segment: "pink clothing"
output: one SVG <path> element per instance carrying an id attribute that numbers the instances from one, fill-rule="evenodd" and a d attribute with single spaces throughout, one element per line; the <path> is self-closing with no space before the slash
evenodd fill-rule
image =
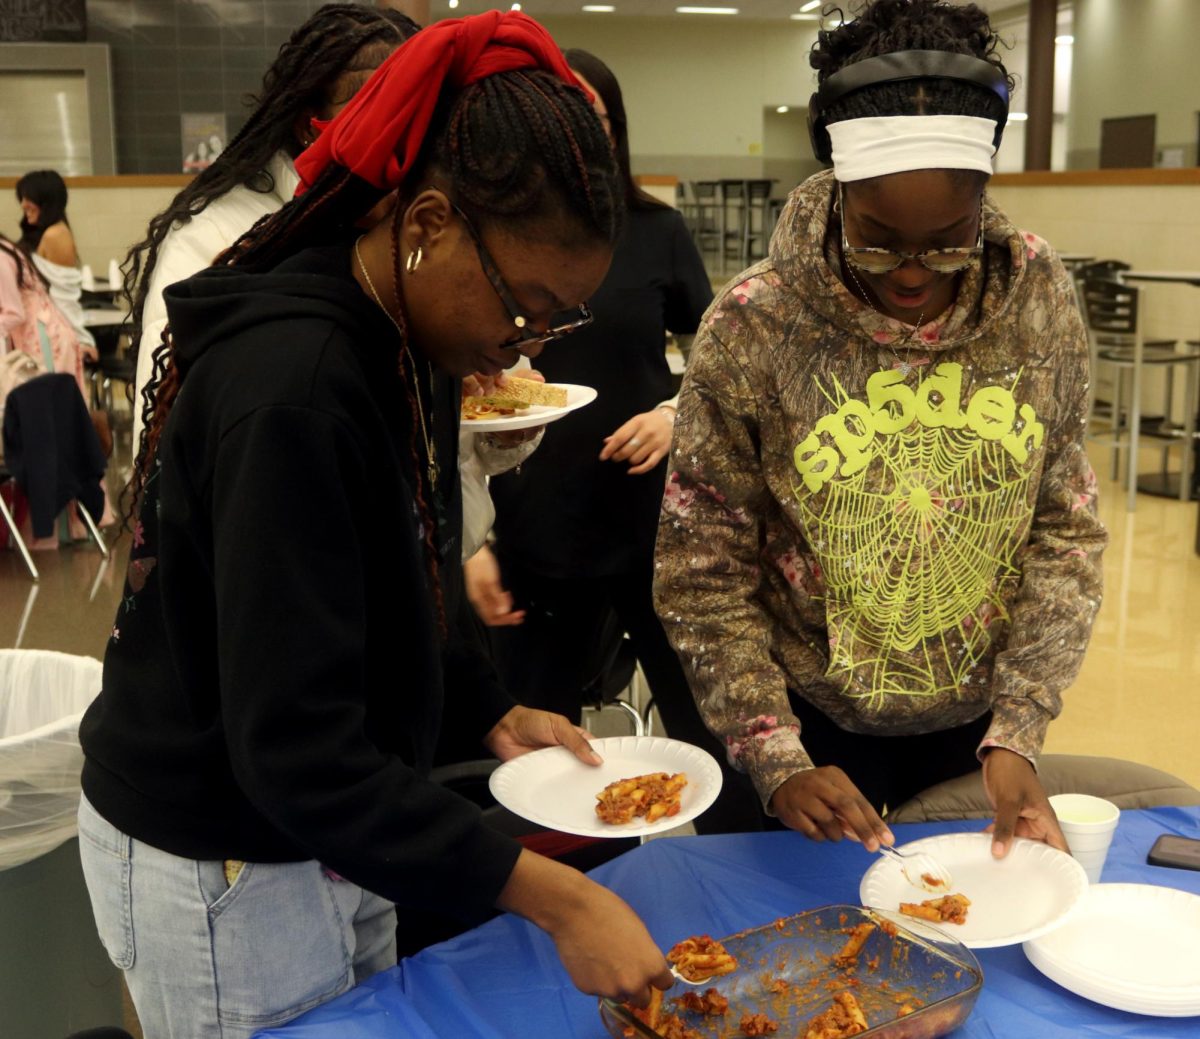
<path id="1" fill-rule="evenodd" d="M 25 285 L 18 285 L 18 261 L 6 250 L 0 249 L 0 336 L 7 336 L 9 349 L 17 349 L 32 356 L 45 366 L 47 362 L 38 328 L 44 329 L 49 345 L 53 370 L 73 375 L 86 400 L 82 350 L 74 329 L 50 298 L 47 288 L 31 264 L 22 260 Z"/>

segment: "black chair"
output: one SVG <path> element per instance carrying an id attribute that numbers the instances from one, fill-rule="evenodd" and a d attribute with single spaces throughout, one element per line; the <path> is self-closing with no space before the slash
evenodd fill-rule
<path id="1" fill-rule="evenodd" d="M 583 704 L 597 714 L 607 710 L 614 710 L 625 715 L 631 724 L 635 736 L 643 735 L 645 730 L 642 716 L 633 700 L 632 690 L 637 670 L 637 661 L 632 644 L 615 612 L 610 609 L 594 640 L 594 656 L 584 673 L 592 675 L 582 688 Z M 622 693 L 630 693 L 629 698 L 623 698 Z"/>
<path id="2" fill-rule="evenodd" d="M 1140 435 L 1155 436 L 1167 441 L 1162 452 L 1165 477 L 1166 450 L 1175 441 L 1185 446 L 1180 484 L 1180 499 L 1186 501 L 1191 490 L 1187 470 L 1194 438 L 1198 374 L 1200 370 L 1200 350 L 1177 351 L 1175 341 L 1163 340 L 1145 341 L 1141 333 L 1139 289 L 1101 276 L 1083 281 L 1081 296 L 1093 362 L 1100 361 L 1116 367 L 1117 376 L 1109 426 L 1100 436 L 1090 434 L 1092 439 L 1108 444 L 1113 456 L 1113 479 L 1118 478 L 1120 450 L 1127 449 L 1127 510 L 1132 511 L 1136 508 L 1137 458 Z M 1140 401 L 1143 371 L 1146 366 L 1160 367 L 1167 377 L 1163 419 L 1144 429 Z M 1174 369 L 1183 366 L 1187 379 L 1184 426 L 1180 432 L 1169 425 Z M 1089 431 L 1095 418 L 1095 376 L 1089 382 Z M 1130 374 L 1129 403 L 1125 402 L 1125 374 Z"/>
<path id="3" fill-rule="evenodd" d="M 715 181 L 694 181 L 691 186 L 696 212 L 693 239 L 702 256 L 712 248 L 718 260 L 722 259 L 721 255 L 724 241 L 724 215 L 720 184 Z"/>
<path id="4" fill-rule="evenodd" d="M 113 383 L 119 383 L 126 387 L 134 383 L 136 376 L 136 364 L 123 347 L 123 342 L 126 338 L 121 325 L 97 326 L 91 330 L 96 340 L 99 357 L 93 378 L 99 381 L 99 393 L 94 395 L 98 405 L 113 415 Z"/>
<path id="5" fill-rule="evenodd" d="M 743 266 L 747 266 L 751 263 L 766 256 L 770 238 L 775 224 L 771 217 L 771 194 L 774 179 L 758 179 L 746 181 L 746 217 L 744 231 Z"/>
<path id="6" fill-rule="evenodd" d="M 98 485 L 107 465 L 94 424 L 72 375 L 48 372 L 10 390 L 6 402 L 3 431 L 5 466 L 0 472 L 0 484 L 12 479 L 30 499 L 36 536 L 47 536 L 37 532 L 39 509 L 55 504 L 58 508 L 42 513 L 48 519 L 74 497 L 78 503 L 77 511 L 104 559 L 110 552 L 97 526 L 104 506 L 104 490 Z M 38 574 L 18 533 L 7 507 L 3 508 L 4 518 L 15 538 L 35 582 Z"/>
<path id="7" fill-rule="evenodd" d="M 0 513 L 9 532 L 10 538 L 20 554 L 33 582 L 38 582 L 40 578 L 39 572 L 21 535 L 14 517 L 4 496 L 0 492 Z M 14 479 L 12 474 L 0 460 L 0 489 Z"/>

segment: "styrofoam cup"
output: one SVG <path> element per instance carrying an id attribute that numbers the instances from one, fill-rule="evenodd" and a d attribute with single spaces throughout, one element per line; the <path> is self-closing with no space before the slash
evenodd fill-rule
<path id="1" fill-rule="evenodd" d="M 1083 866 L 1090 882 L 1098 882 L 1121 812 L 1112 802 L 1091 795 L 1071 793 L 1056 795 L 1049 798 L 1073 857 Z"/>

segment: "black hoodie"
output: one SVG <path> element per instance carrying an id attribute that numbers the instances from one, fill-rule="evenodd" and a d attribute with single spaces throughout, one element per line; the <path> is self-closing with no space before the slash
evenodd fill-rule
<path id="1" fill-rule="evenodd" d="M 166 297 L 183 384 L 168 420 L 135 533 L 126 588 L 105 656 L 103 690 L 81 722 L 84 793 L 102 815 L 130 836 L 180 857 L 271 862 L 317 859 L 343 876 L 396 902 L 482 910 L 493 903 L 516 861 L 520 845 L 487 829 L 475 807 L 425 779 L 443 714 L 443 688 L 454 701 L 453 724 L 483 735 L 510 705 L 482 659 L 453 637 L 441 650 L 412 483 L 417 464 L 408 399 L 396 373 L 396 332 L 351 276 L 349 250 L 339 246 L 305 251 L 268 274 L 218 267 L 167 289 Z M 438 510 L 450 570 L 457 570 L 454 386 L 443 379 L 436 413 L 444 417 L 440 456 L 449 505 Z M 445 598 L 452 625 L 460 600 L 452 588 Z"/>

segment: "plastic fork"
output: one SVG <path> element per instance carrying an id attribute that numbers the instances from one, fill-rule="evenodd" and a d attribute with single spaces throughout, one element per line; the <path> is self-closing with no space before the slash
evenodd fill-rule
<path id="1" fill-rule="evenodd" d="M 905 878 L 913 885 L 935 894 L 949 894 L 952 882 L 952 877 L 947 868 L 931 855 L 923 852 L 902 852 L 892 847 L 881 844 L 878 851 L 900 864 Z"/>
<path id="2" fill-rule="evenodd" d="M 673 976 L 679 981 L 687 985 L 699 987 L 710 983 L 716 975 L 711 975 L 702 979 L 696 980 L 692 980 L 686 977 L 678 971 L 674 964 L 670 964 L 670 970 Z"/>

